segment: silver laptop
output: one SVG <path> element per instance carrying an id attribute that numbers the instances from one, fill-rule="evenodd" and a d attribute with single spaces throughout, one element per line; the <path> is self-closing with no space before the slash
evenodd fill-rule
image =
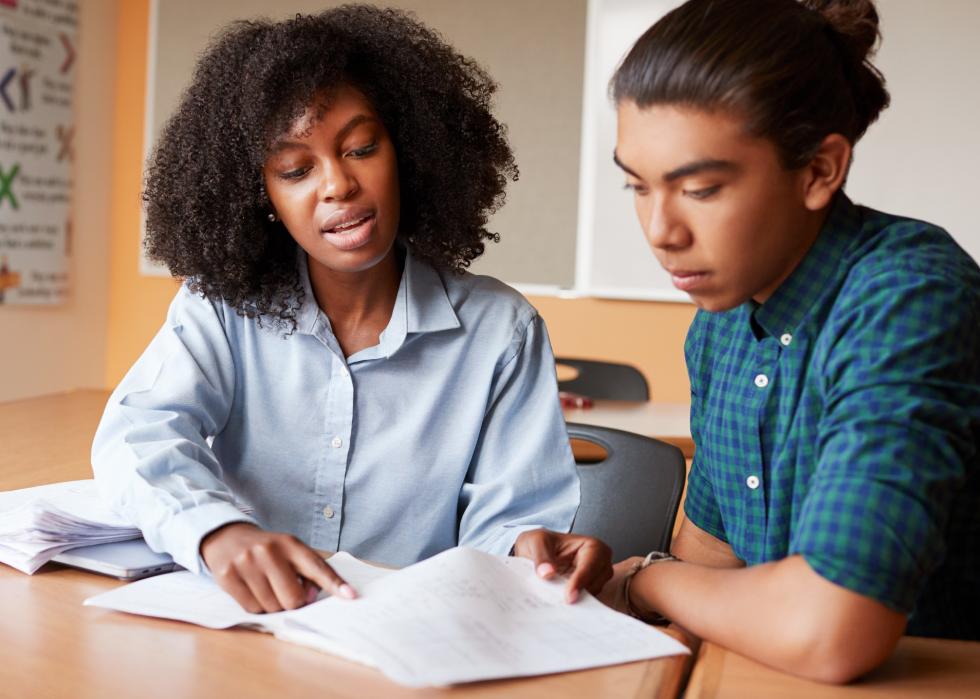
<path id="1" fill-rule="evenodd" d="M 142 538 L 127 541 L 80 547 L 62 553 L 53 558 L 54 562 L 124 580 L 133 580 L 181 569 L 169 555 L 157 553 L 151 550 Z"/>

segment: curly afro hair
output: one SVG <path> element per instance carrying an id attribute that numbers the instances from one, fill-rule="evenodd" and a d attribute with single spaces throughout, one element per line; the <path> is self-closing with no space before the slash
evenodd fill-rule
<path id="1" fill-rule="evenodd" d="M 373 103 L 393 141 L 398 159 L 401 200 L 399 239 L 418 257 L 439 268 L 461 271 L 484 251 L 484 241 L 499 239 L 486 228 L 488 217 L 502 205 L 507 180 L 519 175 L 503 126 L 491 114 L 491 100 L 497 86 L 482 68 L 447 45 L 441 37 L 405 12 L 362 5 L 346 5 L 315 15 L 298 15 L 285 21 L 238 21 L 223 29 L 199 61 L 191 84 L 163 130 L 148 166 L 143 198 L 146 209 L 145 249 L 149 258 L 164 263 L 175 277 L 188 278 L 192 291 L 233 305 L 241 314 L 295 329 L 295 313 L 303 299 L 296 267 L 296 244 L 279 222 L 269 222 L 270 205 L 262 182 L 262 167 L 270 146 L 322 93 L 345 84 L 357 88 Z"/>

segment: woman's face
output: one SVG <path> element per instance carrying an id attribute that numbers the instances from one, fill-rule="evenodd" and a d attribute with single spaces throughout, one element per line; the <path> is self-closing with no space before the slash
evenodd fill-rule
<path id="1" fill-rule="evenodd" d="M 330 93 L 320 102 L 310 107 L 273 145 L 263 167 L 265 187 L 274 210 L 296 242 L 308 253 L 311 265 L 317 264 L 332 272 L 355 273 L 372 268 L 390 253 L 398 231 L 400 204 L 398 172 L 395 150 L 386 130 L 372 105 L 362 93 L 350 87 L 342 87 Z"/>
<path id="2" fill-rule="evenodd" d="M 618 135 L 615 158 L 627 176 L 627 187 L 634 191 L 635 208 L 649 245 L 677 288 L 688 293 L 697 306 L 710 311 L 728 310 L 752 298 L 760 303 L 768 299 L 802 259 L 813 240 L 804 199 L 804 176 L 799 172 L 785 170 L 771 141 L 746 135 L 742 121 L 728 114 L 667 105 L 641 109 L 627 100 L 618 106 Z"/>

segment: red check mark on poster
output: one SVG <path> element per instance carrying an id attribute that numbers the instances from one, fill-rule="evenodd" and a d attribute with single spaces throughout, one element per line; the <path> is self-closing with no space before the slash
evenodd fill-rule
<path id="1" fill-rule="evenodd" d="M 59 37 L 66 52 L 66 56 L 64 61 L 60 68 L 60 73 L 65 74 L 73 64 L 75 57 L 75 51 L 71 40 L 69 36 L 60 32 Z"/>

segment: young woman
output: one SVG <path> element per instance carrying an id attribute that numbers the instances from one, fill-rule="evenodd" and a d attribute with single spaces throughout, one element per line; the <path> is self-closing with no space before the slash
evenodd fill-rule
<path id="1" fill-rule="evenodd" d="M 607 603 L 649 620 L 668 618 L 694 634 L 781 669 L 830 682 L 848 681 L 881 663 L 904 633 L 980 640 L 980 270 L 949 236 L 937 226 L 857 206 L 842 192 L 855 144 L 889 101 L 881 75 L 868 60 L 878 37 L 878 16 L 870 0 L 690 0 L 650 28 L 628 54 L 611 82 L 618 113 L 617 161 L 624 172 L 646 237 L 660 263 L 700 307 L 685 345 L 692 390 L 692 430 L 697 448 L 688 483 L 684 521 L 670 553 L 622 562 L 602 595 Z"/>
<path id="2" fill-rule="evenodd" d="M 147 252 L 185 280 L 159 333 L 110 398 L 92 450 L 95 477 L 114 504 L 140 526 L 151 548 L 168 552 L 190 571 L 207 571 L 249 611 L 273 611 L 302 605 L 318 586 L 348 597 L 356 595 L 312 549 L 345 550 L 366 559 L 404 566 L 458 544 L 533 558 L 544 576 L 570 571 L 569 598 L 580 588 L 598 590 L 611 573 L 608 548 L 592 539 L 554 534 L 542 528 L 568 531 L 579 501 L 578 481 L 558 401 L 552 354 L 543 322 L 523 298 L 495 280 L 463 271 L 496 236 L 485 229 L 488 215 L 503 201 L 505 183 L 517 175 L 511 151 L 488 106 L 495 86 L 483 71 L 405 13 L 355 5 L 279 22 L 237 22 L 223 32 L 200 60 L 190 86 L 159 139 L 146 182 Z"/>

